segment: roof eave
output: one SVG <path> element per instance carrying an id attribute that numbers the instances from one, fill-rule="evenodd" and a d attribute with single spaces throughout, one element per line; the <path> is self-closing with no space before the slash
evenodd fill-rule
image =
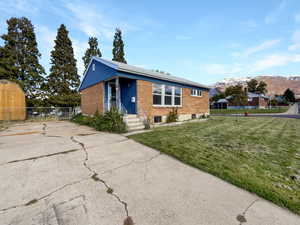
<path id="1" fill-rule="evenodd" d="M 150 75 L 146 73 L 139 72 L 128 70 L 119 67 L 115 69 L 118 70 L 116 71 L 130 73 L 143 76 L 149 77 L 161 80 L 169 81 L 172 82 L 179 83 L 191 86 L 202 88 L 209 90 L 210 88 L 206 86 L 198 84 L 186 82 L 184 82 L 172 79 L 168 79 L 157 76 Z"/>

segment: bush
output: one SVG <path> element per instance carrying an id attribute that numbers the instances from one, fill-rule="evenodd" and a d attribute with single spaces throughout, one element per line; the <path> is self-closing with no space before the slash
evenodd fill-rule
<path id="1" fill-rule="evenodd" d="M 73 117 L 71 121 L 81 125 L 84 125 L 92 127 L 99 131 L 106 131 L 116 133 L 123 133 L 127 131 L 126 125 L 123 120 L 123 115 L 119 113 L 117 109 L 111 109 L 111 110 L 107 112 L 103 115 L 98 114 L 97 112 L 93 117 L 88 116 L 84 116 L 80 114 Z"/>
<path id="2" fill-rule="evenodd" d="M 167 117 L 166 122 L 169 123 L 173 122 L 177 122 L 178 118 L 178 110 L 177 108 L 173 108 L 172 111 L 170 111 Z"/>

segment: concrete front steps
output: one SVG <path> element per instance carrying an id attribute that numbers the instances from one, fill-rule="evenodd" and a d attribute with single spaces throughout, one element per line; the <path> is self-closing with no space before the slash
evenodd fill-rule
<path id="1" fill-rule="evenodd" d="M 123 119 L 126 124 L 128 128 L 128 132 L 129 131 L 141 130 L 145 128 L 144 124 L 143 123 L 139 117 L 138 115 L 134 114 L 129 114 L 125 115 Z"/>

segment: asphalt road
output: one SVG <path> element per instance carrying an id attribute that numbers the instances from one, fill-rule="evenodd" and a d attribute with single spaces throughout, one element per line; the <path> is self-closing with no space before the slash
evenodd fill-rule
<path id="1" fill-rule="evenodd" d="M 86 127 L 77 125 L 67 122 L 46 122 L 45 124 L 39 123 L 26 123 L 13 126 L 0 133 L 0 225 L 120 225 L 124 224 L 147 225 L 246 225 L 300 225 L 300 217 L 257 196 L 234 186 L 200 170 L 193 168 L 155 150 L 138 143 L 121 135 L 98 132 Z M 134 223 L 128 223 L 131 217 Z"/>
<path id="2" fill-rule="evenodd" d="M 248 114 L 248 117 L 272 117 L 287 118 L 300 119 L 300 114 L 295 115 L 281 114 L 254 114 L 255 115 L 251 114 Z M 246 117 L 243 114 L 212 114 L 212 116 L 237 116 Z"/>

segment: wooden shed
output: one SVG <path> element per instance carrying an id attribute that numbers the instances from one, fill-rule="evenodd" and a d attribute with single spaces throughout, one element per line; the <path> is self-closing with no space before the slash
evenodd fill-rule
<path id="1" fill-rule="evenodd" d="M 0 80 L 0 121 L 3 120 L 25 120 L 26 116 L 26 110 L 25 95 L 21 87 L 16 83 L 6 80 Z"/>

